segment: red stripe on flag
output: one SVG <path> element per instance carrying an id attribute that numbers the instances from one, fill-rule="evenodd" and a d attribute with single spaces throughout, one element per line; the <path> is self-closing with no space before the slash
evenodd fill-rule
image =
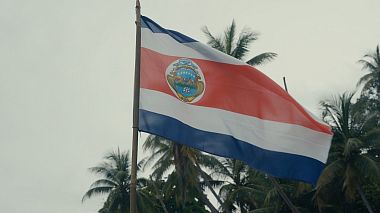
<path id="1" fill-rule="evenodd" d="M 193 105 L 216 108 L 247 115 L 262 119 L 299 125 L 328 134 L 332 134 L 329 127 L 314 120 L 291 96 L 272 80 L 251 66 L 247 65 L 234 65 L 198 59 L 191 59 L 200 67 L 205 77 L 206 87 L 203 97 Z M 146 48 L 141 48 L 141 88 L 159 91 L 167 94 L 176 97 L 170 89 L 166 81 L 165 72 L 167 67 L 174 61 L 182 57 L 177 57 L 164 55 Z"/>

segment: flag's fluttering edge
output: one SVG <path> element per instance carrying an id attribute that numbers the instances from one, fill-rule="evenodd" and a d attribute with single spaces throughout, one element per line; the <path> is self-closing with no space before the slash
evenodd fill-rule
<path id="1" fill-rule="evenodd" d="M 330 127 L 317 119 L 310 114 L 278 85 L 273 81 L 255 68 L 241 61 L 229 56 L 178 32 L 165 29 L 143 15 L 142 20 L 141 76 L 139 119 L 139 130 L 160 136 L 185 145 L 210 153 L 240 160 L 257 169 L 278 177 L 298 180 L 315 184 L 327 160 L 332 135 Z"/>

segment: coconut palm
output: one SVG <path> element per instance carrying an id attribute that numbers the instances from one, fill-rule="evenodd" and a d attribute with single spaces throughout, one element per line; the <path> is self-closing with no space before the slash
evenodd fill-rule
<path id="1" fill-rule="evenodd" d="M 315 212 L 318 210 L 314 208 L 315 204 L 312 201 L 313 196 L 315 191 L 312 185 L 305 183 L 296 181 L 286 180 L 282 179 L 277 181 L 279 185 L 283 191 L 289 198 L 299 212 L 307 213 L 308 212 Z M 252 213 L 269 212 L 289 212 L 289 207 L 284 201 L 277 189 L 274 187 L 269 187 L 266 193 L 264 201 L 261 207 L 250 212 Z M 272 182 L 273 186 L 275 184 L 268 178 Z"/>
<path id="2" fill-rule="evenodd" d="M 323 109 L 323 119 L 333 127 L 334 135 L 333 143 L 330 152 L 328 165 L 322 173 L 318 181 L 317 186 L 316 197 L 317 203 L 320 209 L 325 206 L 326 198 L 329 194 L 337 194 L 326 189 L 338 184 L 342 187 L 346 200 L 350 201 L 354 200 L 356 195 L 359 194 L 369 212 L 373 212 L 365 196 L 361 187 L 363 183 L 377 181 L 380 176 L 380 171 L 377 161 L 370 155 L 368 155 L 368 150 L 379 147 L 380 141 L 379 142 L 380 133 L 380 129 L 371 129 L 366 125 L 374 116 L 369 116 L 365 119 L 361 118 L 361 114 L 356 113 L 354 104 L 352 103 L 353 93 L 345 93 L 342 95 L 332 99 L 320 102 Z"/>
<path id="3" fill-rule="evenodd" d="M 206 205 L 213 211 L 216 212 L 216 208 L 212 204 L 204 193 L 204 185 L 201 180 L 201 171 L 204 175 L 208 175 L 196 165 L 198 163 L 201 167 L 211 168 L 216 164 L 218 164 L 218 160 L 213 156 L 204 154 L 198 150 L 182 145 L 154 135 L 150 135 L 144 143 L 143 146 L 144 150 L 150 150 L 152 154 L 146 161 L 146 166 L 152 165 L 153 172 L 152 173 L 152 177 L 156 179 L 162 179 L 164 174 L 170 173 L 166 182 L 167 186 L 164 187 L 169 190 L 175 187 L 175 199 L 179 209 L 185 210 L 188 207 L 185 205 L 192 203 L 195 197 Z M 209 180 L 212 178 L 208 176 Z"/>
<path id="4" fill-rule="evenodd" d="M 377 46 L 375 51 L 364 55 L 363 59 L 358 61 L 360 63 L 363 65 L 362 69 L 369 72 L 359 79 L 358 85 L 364 85 L 358 103 L 361 103 L 362 107 L 361 108 L 362 114 L 366 115 L 370 112 L 375 111 L 380 111 L 380 57 L 379 46 Z M 379 115 L 376 121 L 374 118 L 373 125 L 380 126 L 380 117 Z"/>
<path id="5" fill-rule="evenodd" d="M 224 185 L 220 189 L 219 194 L 224 200 L 225 204 L 225 208 L 228 208 L 233 211 L 239 209 L 241 213 L 248 212 L 252 210 L 256 209 L 261 206 L 265 197 L 266 191 L 270 188 L 268 182 L 263 174 L 255 170 L 249 168 L 244 162 L 233 159 L 225 158 L 221 160 L 222 164 L 217 164 L 214 168 L 215 173 L 222 177 L 226 180 Z"/>
<path id="6" fill-rule="evenodd" d="M 248 29 L 243 29 L 241 33 L 237 36 L 236 29 L 236 25 L 234 19 L 231 25 L 227 27 L 225 31 L 223 36 L 213 36 L 210 32 L 206 26 L 201 29 L 208 38 L 208 44 L 212 47 L 231 56 L 240 60 L 244 59 L 247 55 L 249 51 L 248 46 L 253 42 L 258 39 L 258 33 L 253 32 Z M 253 66 L 260 65 L 273 60 L 278 54 L 270 52 L 265 52 L 254 57 L 245 62 Z"/>
<path id="7" fill-rule="evenodd" d="M 101 213 L 125 213 L 129 212 L 130 180 L 130 169 L 129 152 L 122 152 L 118 149 L 105 155 L 104 162 L 95 167 L 89 168 L 90 172 L 100 175 L 102 178 L 97 180 L 91 184 L 90 189 L 83 195 L 82 202 L 96 195 L 108 194 L 107 198 L 103 206 L 99 211 Z M 138 209 L 144 212 L 153 212 L 153 204 L 152 197 L 142 191 L 146 184 L 146 180 L 142 179 L 138 179 L 137 187 L 138 187 L 137 199 Z M 139 168 L 143 162 L 140 162 Z"/>
<path id="8" fill-rule="evenodd" d="M 364 85 L 364 87 L 363 91 L 370 90 L 371 88 L 376 89 L 377 94 L 380 93 L 380 56 L 379 45 L 377 45 L 376 50 L 363 56 L 363 59 L 359 60 L 358 62 L 362 64 L 362 69 L 370 72 L 361 77 L 358 83 L 358 85 Z"/>

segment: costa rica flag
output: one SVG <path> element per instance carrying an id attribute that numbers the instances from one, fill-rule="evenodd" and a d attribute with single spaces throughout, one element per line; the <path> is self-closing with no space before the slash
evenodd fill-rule
<path id="1" fill-rule="evenodd" d="M 332 134 L 330 127 L 314 117 L 277 84 L 254 67 L 212 48 L 176 31 L 165 29 L 147 17 L 141 16 L 141 37 L 142 41 L 141 52 L 139 124 L 139 130 L 166 138 L 175 142 L 195 148 L 208 153 L 240 160 L 245 162 L 252 167 L 280 178 L 293 179 L 315 184 L 326 163 L 331 142 Z"/>

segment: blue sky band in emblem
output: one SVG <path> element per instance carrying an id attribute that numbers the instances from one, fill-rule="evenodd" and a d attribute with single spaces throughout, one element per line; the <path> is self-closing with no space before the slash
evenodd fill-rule
<path id="1" fill-rule="evenodd" d="M 166 70 L 166 80 L 170 88 L 177 98 L 182 101 L 186 103 L 194 103 L 200 100 L 204 93 L 206 84 L 205 83 L 205 79 L 203 74 L 199 66 L 193 61 L 189 59 L 185 58 L 181 58 L 171 63 Z"/>

